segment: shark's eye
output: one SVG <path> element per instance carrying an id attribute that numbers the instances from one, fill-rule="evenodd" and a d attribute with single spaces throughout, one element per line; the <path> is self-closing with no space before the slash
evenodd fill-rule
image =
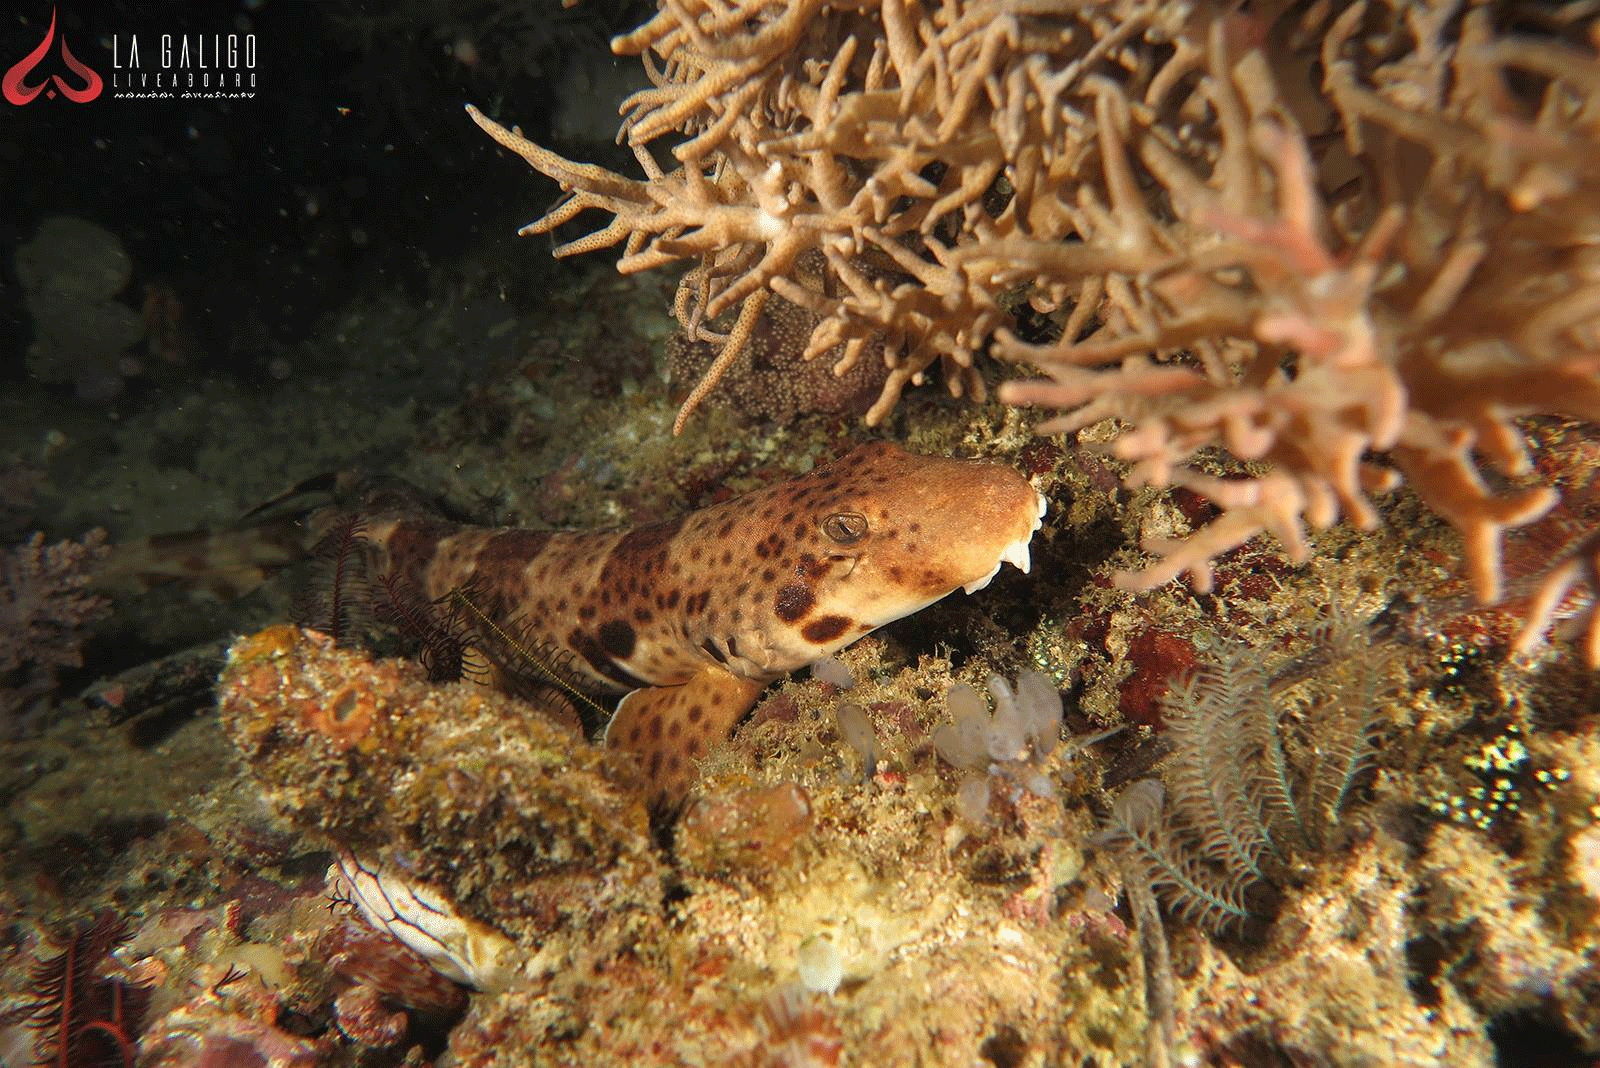
<path id="1" fill-rule="evenodd" d="M 854 544 L 864 538 L 868 532 L 868 523 L 866 517 L 858 513 L 850 512 L 832 513 L 822 521 L 821 530 L 829 538 L 839 544 L 846 545 Z"/>

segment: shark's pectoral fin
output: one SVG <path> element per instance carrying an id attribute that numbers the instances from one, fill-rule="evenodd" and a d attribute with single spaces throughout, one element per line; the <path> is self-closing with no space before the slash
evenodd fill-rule
<path id="1" fill-rule="evenodd" d="M 607 746 L 634 754 L 649 780 L 653 802 L 671 804 L 681 799 L 695 778 L 697 761 L 727 737 L 735 723 L 753 706 L 766 685 L 725 671 L 707 669 L 681 685 L 645 688 L 628 693 L 622 700 L 604 735 Z"/>

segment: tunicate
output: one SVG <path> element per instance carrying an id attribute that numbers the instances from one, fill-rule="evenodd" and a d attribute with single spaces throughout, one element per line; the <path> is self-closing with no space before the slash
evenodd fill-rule
<path id="1" fill-rule="evenodd" d="M 860 705 L 852 703 L 842 703 L 835 708 L 835 718 L 845 742 L 861 756 L 863 763 L 863 774 L 865 779 L 870 779 L 876 774 L 876 765 L 881 755 L 878 740 L 866 712 Z"/>
<path id="2" fill-rule="evenodd" d="M 813 992 L 831 995 L 836 991 L 844 976 L 842 957 L 828 936 L 819 934 L 807 938 L 799 947 L 797 953 L 797 968 L 800 981 L 805 988 Z"/>
<path id="3" fill-rule="evenodd" d="M 852 688 L 855 684 L 855 680 L 849 668 L 839 659 L 830 656 L 821 659 L 811 664 L 812 677 L 843 690 Z"/>
<path id="4" fill-rule="evenodd" d="M 946 704 L 951 718 L 949 723 L 940 726 L 934 733 L 933 742 L 940 756 L 953 766 L 964 768 L 977 768 L 988 762 L 988 744 L 986 736 L 989 723 L 988 711 L 982 698 L 970 685 L 959 683 L 951 687 L 946 698 Z"/>

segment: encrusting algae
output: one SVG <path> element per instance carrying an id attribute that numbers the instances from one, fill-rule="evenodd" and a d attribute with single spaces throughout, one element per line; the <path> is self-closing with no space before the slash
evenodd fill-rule
<path id="1" fill-rule="evenodd" d="M 325 835 L 365 860 L 403 866 L 421 885 L 440 888 L 470 916 L 488 920 L 513 935 L 569 924 L 597 935 L 605 918 L 656 910 L 663 872 L 651 843 L 642 783 L 633 767 L 526 703 L 471 683 L 430 687 L 418 666 L 397 660 L 373 662 L 313 632 L 280 626 L 237 644 L 221 680 L 222 721 L 274 807 L 299 827 Z"/>

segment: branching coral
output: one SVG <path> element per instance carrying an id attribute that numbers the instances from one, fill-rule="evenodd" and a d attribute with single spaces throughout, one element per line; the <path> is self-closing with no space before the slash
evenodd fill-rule
<path id="1" fill-rule="evenodd" d="M 1005 335 L 1002 351 L 1045 367 L 1053 381 L 1010 386 L 1005 399 L 1072 409 L 1042 429 L 1071 431 L 1112 416 L 1129 424 L 1112 450 L 1133 465 L 1132 482 L 1193 488 L 1224 510 L 1220 518 L 1187 539 L 1149 543 L 1159 562 L 1122 580 L 1131 588 L 1148 588 L 1189 570 L 1198 588 L 1210 587 L 1210 559 L 1266 529 L 1295 561 L 1307 556 L 1301 522 L 1324 528 L 1343 516 L 1366 528 L 1378 521 L 1369 495 L 1405 481 L 1462 534 L 1473 591 L 1485 602 L 1500 596 L 1499 535 L 1546 512 L 1558 497 L 1549 486 L 1504 484 L 1531 472 L 1530 458 L 1514 417 L 1537 412 L 1600 419 L 1600 357 L 1593 334 L 1600 290 L 1592 244 L 1599 213 L 1600 66 L 1591 51 L 1551 38 L 1496 37 L 1485 8 L 1468 12 L 1453 38 L 1443 33 L 1453 4 L 1401 18 L 1378 5 L 1354 5 L 1327 26 L 1314 27 L 1330 109 L 1295 99 L 1296 77 L 1268 64 L 1295 54 L 1239 45 L 1219 20 L 1183 78 L 1158 75 L 1151 84 L 1192 87 L 1187 97 L 1110 91 L 1100 115 L 1101 167 L 1111 210 L 1081 236 L 1097 248 L 1134 250 L 1106 275 L 1062 264 L 1059 247 L 1030 240 L 963 251 L 964 262 L 985 265 L 996 279 L 1031 284 L 1074 308 L 1061 341 L 1037 346 Z M 1194 463 L 1200 450 L 1215 445 L 1261 466 L 1250 478 L 1216 478 Z M 1195 116 L 1190 138 L 1159 120 L 1174 111 Z M 1417 65 L 1429 54 L 1443 67 L 1426 79 Z"/>
<path id="2" fill-rule="evenodd" d="M 1152 60 L 1184 28 L 1188 7 L 1131 1 L 1093 5 L 958 0 L 936 6 L 893 0 L 780 3 L 773 0 L 673 0 L 643 27 L 612 42 L 615 52 L 643 55 L 657 87 L 630 97 L 622 130 L 645 175 L 641 180 L 565 159 L 468 108 L 482 128 L 569 191 L 566 199 L 524 231 L 546 234 L 591 208 L 613 217 L 601 228 L 557 248 L 561 256 L 623 245 L 619 269 L 630 273 L 681 259 L 695 262 L 680 286 L 675 314 L 692 339 L 719 344 L 719 354 L 680 411 L 678 427 L 744 352 L 775 293 L 817 317 L 804 356 L 828 358 L 839 375 L 879 352 L 890 370 L 867 421 L 881 422 L 903 391 L 937 364 L 952 395 L 985 392 L 973 361 L 993 331 L 1012 320 L 997 291 L 951 259 L 957 247 L 1026 236 L 1050 243 L 1073 238 L 1077 222 L 1044 192 L 1066 188 L 1094 138 L 1067 102 Z M 687 135 L 671 152 L 681 166 L 666 171 L 650 152 L 651 141 Z M 1098 254 L 1077 248 L 1069 253 L 1085 264 Z"/>

